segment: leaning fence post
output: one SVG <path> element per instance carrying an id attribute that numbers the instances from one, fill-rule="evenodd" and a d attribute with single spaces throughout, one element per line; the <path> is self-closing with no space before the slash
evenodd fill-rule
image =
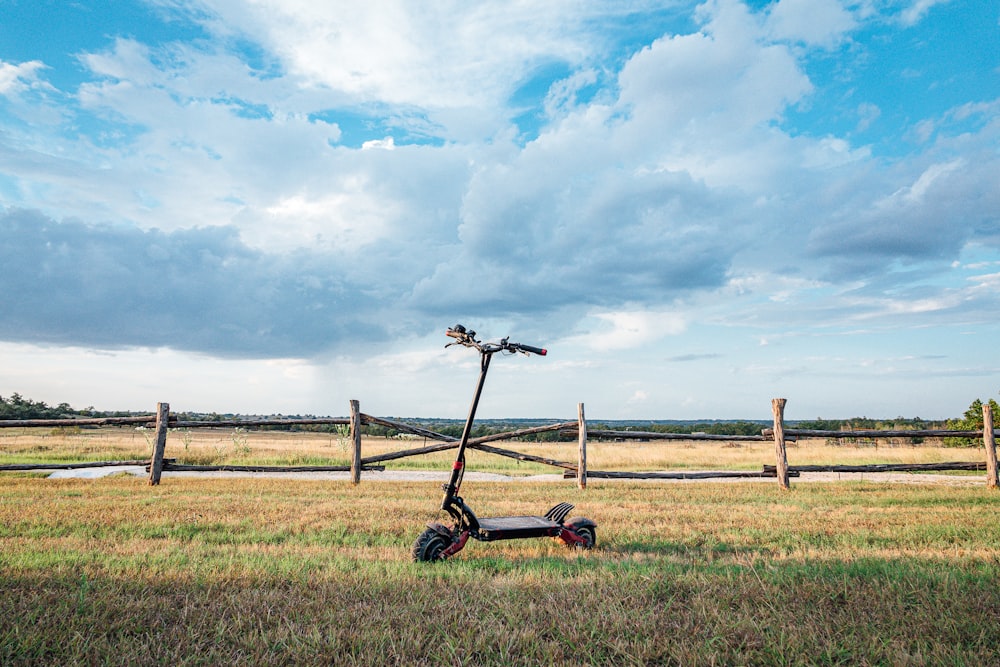
<path id="1" fill-rule="evenodd" d="M 148 482 L 149 485 L 159 485 L 162 471 L 169 418 L 169 403 L 162 402 L 157 404 L 157 409 L 154 442 L 150 465 L 150 476 Z"/>
<path id="2" fill-rule="evenodd" d="M 778 481 L 782 488 L 786 489 L 790 489 L 787 458 L 783 424 L 783 414 L 786 402 L 786 398 L 774 398 L 772 402 L 773 424 L 773 436 L 775 444 L 776 456 L 776 470 Z"/>
<path id="3" fill-rule="evenodd" d="M 351 478 L 352 484 L 356 485 L 360 484 L 361 461 L 361 416 L 358 400 L 352 399 L 350 402 L 350 428 L 353 445 L 351 464 Z"/>
<path id="4" fill-rule="evenodd" d="M 586 453 L 587 439 L 587 426 L 585 416 L 584 403 L 578 403 L 578 437 L 579 449 L 578 472 L 578 488 L 585 489 L 587 485 L 587 457 Z"/>
<path id="5" fill-rule="evenodd" d="M 987 461 L 987 484 L 988 488 L 998 488 L 1000 485 L 1000 480 L 998 480 L 998 466 L 996 450 L 996 443 L 992 415 L 991 403 L 987 402 L 982 405 L 984 428 L 984 443 L 986 451 Z"/>

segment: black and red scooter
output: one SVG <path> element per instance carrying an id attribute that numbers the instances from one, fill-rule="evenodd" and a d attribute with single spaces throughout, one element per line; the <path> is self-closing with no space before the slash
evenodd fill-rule
<path id="1" fill-rule="evenodd" d="M 415 561 L 435 561 L 447 559 L 462 549 L 470 537 L 480 541 L 489 541 L 544 537 L 555 538 L 567 546 L 588 549 L 592 548 L 596 541 L 596 522 L 583 517 L 565 518 L 574 506 L 569 503 L 558 503 L 542 516 L 518 516 L 478 518 L 459 495 L 465 467 L 465 455 L 479 401 L 492 356 L 497 353 L 513 354 L 518 352 L 543 356 L 547 354 L 546 349 L 510 342 L 507 337 L 497 342 L 483 342 L 476 339 L 476 332 L 456 324 L 446 332 L 454 341 L 445 346 L 460 345 L 476 349 L 481 356 L 481 370 L 469 414 L 464 427 L 449 483 L 443 486 L 444 494 L 441 508 L 455 520 L 451 527 L 433 521 L 414 543 L 412 553 Z"/>

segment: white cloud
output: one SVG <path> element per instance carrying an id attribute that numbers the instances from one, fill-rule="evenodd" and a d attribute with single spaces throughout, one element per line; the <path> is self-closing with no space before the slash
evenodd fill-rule
<path id="1" fill-rule="evenodd" d="M 390 224 L 401 214 L 396 203 L 377 200 L 366 192 L 364 183 L 348 182 L 343 192 L 313 198 L 303 193 L 282 198 L 264 209 L 265 215 L 252 219 L 249 213 L 240 217 L 242 237 L 251 245 L 273 252 L 286 252 L 302 247 L 324 248 L 338 252 L 355 252 L 385 237 L 391 230 Z"/>
<path id="2" fill-rule="evenodd" d="M 902 24 L 906 26 L 911 26 L 922 20 L 930 11 L 934 6 L 952 1 L 950 0 L 913 0 L 911 4 L 907 7 L 899 14 L 899 18 Z"/>
<path id="3" fill-rule="evenodd" d="M 143 87 L 162 84 L 164 72 L 150 61 L 151 48 L 132 39 L 119 38 L 114 41 L 113 48 L 104 52 L 82 54 L 79 59 L 95 75 L 108 78 L 115 82 L 126 82 L 131 85 Z"/>
<path id="4" fill-rule="evenodd" d="M 941 164 L 933 164 L 926 169 L 913 184 L 897 191 L 889 198 L 875 205 L 879 206 L 892 206 L 897 204 L 908 205 L 918 205 L 922 203 L 928 191 L 938 180 L 963 167 L 964 160 L 956 159 L 947 163 Z"/>
<path id="5" fill-rule="evenodd" d="M 266 414 L 300 414 L 311 410 L 319 414 L 347 415 L 349 411 L 346 397 L 331 394 L 320 398 L 317 388 L 323 380 L 320 369 L 299 359 L 227 360 L 162 348 L 139 348 L 102 352 L 84 347 L 56 347 L 0 342 L 0 354 L 6 360 L 0 372 L 0 394 L 18 390 L 26 397 L 51 403 L 66 402 L 76 408 L 120 409 L 154 413 L 158 402 L 169 402 L 172 411 L 236 412 Z"/>
<path id="6" fill-rule="evenodd" d="M 881 109 L 876 105 L 869 103 L 863 103 L 858 106 L 857 112 L 859 117 L 859 121 L 857 129 L 860 133 L 870 128 L 873 123 L 881 116 Z"/>
<path id="7" fill-rule="evenodd" d="M 768 42 L 758 19 L 744 6 L 734 2 L 721 2 L 703 6 L 704 27 L 696 33 L 663 37 L 628 60 L 619 77 L 621 92 L 615 109 L 628 119 L 615 127 L 612 138 L 617 154 L 628 154 L 635 164 L 686 172 L 712 186 L 754 189 L 770 187 L 792 164 L 794 146 L 786 135 L 773 131 L 773 124 L 780 120 L 785 110 L 811 93 L 813 86 L 788 46 Z"/>
<path id="8" fill-rule="evenodd" d="M 362 146 L 362 150 L 380 149 L 387 150 L 394 150 L 395 146 L 394 137 L 387 137 L 380 140 L 373 140 L 365 141 Z"/>
<path id="9" fill-rule="evenodd" d="M 630 349 L 647 345 L 667 336 L 676 336 L 686 329 L 687 323 L 683 315 L 673 312 L 661 312 L 642 310 L 623 310 L 619 311 L 593 313 L 591 317 L 597 321 L 594 332 L 573 337 L 568 341 L 599 351 Z"/>
<path id="10" fill-rule="evenodd" d="M 631 59 L 623 69 L 619 79 L 621 88 L 620 105 L 630 109 L 636 122 L 645 122 L 663 129 L 686 131 L 697 130 L 707 133 L 726 128 L 726 134 L 734 135 L 763 121 L 774 119 L 789 103 L 793 103 L 811 90 L 811 85 L 790 51 L 783 46 L 764 43 L 758 23 L 744 5 L 724 1 L 708 19 L 701 32 L 661 38 Z"/>
<path id="11" fill-rule="evenodd" d="M 485 111 L 503 103 L 516 85 L 538 62 L 555 59 L 578 63 L 589 53 L 588 21 L 606 10 L 598 3 L 561 0 L 540 5 L 492 1 L 469 4 L 451 0 L 420 5 L 399 0 L 370 3 L 342 2 L 318 3 L 307 0 L 262 0 L 251 5 L 223 0 L 207 0 L 202 4 L 219 18 L 208 25 L 220 31 L 238 30 L 251 36 L 282 60 L 291 75 L 309 85 L 326 87 L 345 94 L 357 101 L 371 100 L 398 105 L 414 105 L 425 108 L 475 108 Z"/>
<path id="12" fill-rule="evenodd" d="M 550 88 L 546 96 L 544 105 L 548 117 L 554 119 L 560 117 L 574 109 L 577 105 L 577 95 L 584 87 L 596 84 L 598 80 L 597 73 L 594 69 L 587 69 L 576 73 L 568 78 L 554 83 Z"/>
<path id="13" fill-rule="evenodd" d="M 842 40 L 846 34 L 856 27 L 857 23 L 850 11 L 846 9 L 839 0 L 781 0 L 770 7 L 767 21 L 769 32 L 775 39 L 800 41 L 827 48 L 834 46 Z"/>
<path id="14" fill-rule="evenodd" d="M 0 60 L 0 95 L 11 95 L 21 91 L 37 83 L 38 71 L 45 67 L 41 61 L 34 60 L 17 65 Z"/>
<path id="15" fill-rule="evenodd" d="M 644 390 L 636 390 L 632 395 L 627 401 L 627 405 L 641 405 L 649 400 L 649 393 Z"/>

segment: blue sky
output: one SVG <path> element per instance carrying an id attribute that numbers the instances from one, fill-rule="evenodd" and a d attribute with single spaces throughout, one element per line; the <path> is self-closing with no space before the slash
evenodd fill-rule
<path id="1" fill-rule="evenodd" d="M 0 394 L 110 409 L 150 409 L 161 400 L 178 410 L 341 415 L 353 397 L 372 415 L 463 416 L 478 366 L 468 350 L 444 349 L 444 328 L 459 321 L 492 338 L 506 336 L 550 349 L 548 358 L 504 358 L 494 366 L 481 411 L 484 416 L 571 417 L 581 401 L 593 419 L 769 418 L 771 397 L 786 397 L 788 417 L 958 417 L 974 399 L 996 398 L 1000 380 L 1000 10 L 993 0 L 933 0 L 466 3 L 167 0 L 100 2 L 0 1 Z"/>

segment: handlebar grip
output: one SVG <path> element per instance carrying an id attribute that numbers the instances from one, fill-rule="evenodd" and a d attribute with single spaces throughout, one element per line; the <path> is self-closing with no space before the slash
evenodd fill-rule
<path id="1" fill-rule="evenodd" d="M 547 349 L 521 344 L 517 344 L 518 349 L 522 350 L 522 351 L 535 354 L 541 356 L 547 356 Z"/>

